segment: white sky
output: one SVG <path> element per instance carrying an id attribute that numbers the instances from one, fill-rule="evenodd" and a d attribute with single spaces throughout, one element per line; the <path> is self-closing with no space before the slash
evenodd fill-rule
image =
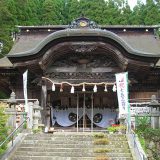
<path id="1" fill-rule="evenodd" d="M 133 9 L 133 7 L 137 4 L 137 0 L 128 0 L 129 6 L 130 4 L 131 9 Z M 140 0 L 145 4 L 146 2 L 146 0 Z"/>

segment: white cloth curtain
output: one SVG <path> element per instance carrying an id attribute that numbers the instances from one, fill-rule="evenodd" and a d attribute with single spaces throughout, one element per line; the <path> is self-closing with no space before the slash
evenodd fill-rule
<path id="1" fill-rule="evenodd" d="M 53 108 L 55 109 L 52 108 L 51 117 L 52 115 L 52 125 L 54 126 L 56 122 L 61 126 L 66 127 L 68 127 L 73 125 L 78 122 L 77 121 L 73 122 L 70 120 L 69 119 L 69 114 L 72 113 L 78 114 L 77 113 L 77 108 L 70 108 L 62 110 L 57 109 Z M 116 111 L 111 109 L 102 109 L 94 108 L 93 111 L 93 118 L 97 113 L 98 115 L 98 113 L 102 115 L 102 120 L 98 123 L 92 122 L 96 125 L 103 128 L 107 128 L 109 126 L 114 123 L 117 115 Z M 83 108 L 79 108 L 78 119 L 80 120 L 82 118 L 83 114 Z M 86 114 L 91 121 L 91 109 L 87 109 L 86 107 L 85 111 L 86 109 Z"/>

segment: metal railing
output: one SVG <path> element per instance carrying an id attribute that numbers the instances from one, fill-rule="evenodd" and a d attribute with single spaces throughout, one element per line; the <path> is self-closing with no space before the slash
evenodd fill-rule
<path id="1" fill-rule="evenodd" d="M 26 121 L 30 118 L 28 116 L 17 128 L 12 131 L 0 145 L 1 148 L 11 137 L 12 143 L 12 145 L 13 147 L 14 135 L 16 132 L 17 131 L 18 131 L 25 122 L 28 122 Z"/>
<path id="2" fill-rule="evenodd" d="M 129 133 L 129 138 L 134 151 L 135 155 L 138 160 L 148 160 L 148 159 L 140 145 L 140 141 L 139 143 L 136 135 L 133 130 Z"/>

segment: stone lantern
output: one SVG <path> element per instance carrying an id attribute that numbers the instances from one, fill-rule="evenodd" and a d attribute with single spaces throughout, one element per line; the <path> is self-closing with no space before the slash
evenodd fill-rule
<path id="1" fill-rule="evenodd" d="M 160 128 L 160 104 L 156 98 L 155 94 L 154 96 L 153 94 L 151 97 L 151 102 L 150 102 L 148 107 L 152 108 L 151 109 L 151 124 L 152 128 Z"/>
<path id="2" fill-rule="evenodd" d="M 39 106 L 39 101 L 38 100 L 34 103 L 33 108 L 33 129 L 38 129 L 39 123 L 39 122 L 41 119 L 41 113 L 39 112 L 43 109 Z"/>
<path id="3" fill-rule="evenodd" d="M 12 94 L 11 92 L 10 97 L 7 102 L 9 103 L 10 108 L 12 108 L 12 105 L 14 109 L 16 104 L 17 104 L 16 95 L 12 90 Z"/>
<path id="4" fill-rule="evenodd" d="M 12 128 L 16 128 L 16 116 L 17 112 L 16 111 L 16 107 L 15 107 L 17 103 L 16 96 L 16 95 L 12 90 L 12 92 L 9 99 L 8 99 L 7 103 L 9 104 L 9 108 L 7 108 L 6 107 L 5 112 L 8 116 L 9 114 L 8 125 L 14 127 Z"/>

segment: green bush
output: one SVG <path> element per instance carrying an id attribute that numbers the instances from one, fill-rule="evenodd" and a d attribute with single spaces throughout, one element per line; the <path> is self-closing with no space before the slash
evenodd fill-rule
<path id="1" fill-rule="evenodd" d="M 5 104 L 0 103 L 0 144 L 4 141 L 8 134 L 8 130 L 10 129 L 6 126 L 8 116 L 7 115 L 6 116 L 4 112 Z M 0 155 L 3 154 L 6 149 L 7 145 L 8 144 L 4 144 L 0 149 Z"/>
<path id="2" fill-rule="evenodd" d="M 111 132 L 115 133 L 116 132 L 125 132 L 126 130 L 126 126 L 124 125 L 115 125 L 117 126 L 112 126 L 107 128 L 108 131 Z"/>
<path id="3" fill-rule="evenodd" d="M 150 125 L 149 121 L 150 121 L 149 117 L 139 117 L 137 118 L 136 119 L 136 133 L 137 133 L 141 144 L 145 152 L 147 152 L 148 155 L 149 153 L 151 157 L 156 160 L 160 160 L 160 131 L 159 127 L 158 129 L 154 129 L 150 127 Z"/>
<path id="4" fill-rule="evenodd" d="M 107 128 L 107 129 L 111 134 L 111 132 L 115 133 L 117 130 L 117 128 L 115 127 L 111 127 L 113 126 Z"/>
<path id="5" fill-rule="evenodd" d="M 0 99 L 5 99 L 9 98 L 4 92 L 0 91 Z"/>

